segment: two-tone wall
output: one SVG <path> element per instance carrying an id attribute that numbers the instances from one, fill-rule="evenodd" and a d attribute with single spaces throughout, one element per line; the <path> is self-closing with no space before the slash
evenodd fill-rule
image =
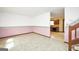
<path id="1" fill-rule="evenodd" d="M 33 31 L 37 33 L 39 33 L 46 36 L 50 36 L 50 12 L 46 13 L 45 13 L 34 18 L 34 23 L 33 27 L 34 25 L 34 30 Z"/>
<path id="2" fill-rule="evenodd" d="M 20 34 L 32 32 L 31 26 L 30 28 L 29 25 L 30 27 L 30 22 L 31 18 L 27 16 L 17 15 L 18 14 L 5 13 L 0 13 L 0 37 L 4 37 L 9 36 Z"/>
<path id="3" fill-rule="evenodd" d="M 0 13 L 0 37 L 4 37 L 9 36 L 20 34 L 32 32 L 35 32 L 46 36 L 50 36 L 50 28 L 49 24 L 50 26 L 49 21 L 50 21 L 49 18 L 50 20 L 49 16 L 50 17 L 49 13 L 46 13 L 41 15 L 34 18 L 29 17 L 27 16 L 15 14 L 9 13 Z"/>

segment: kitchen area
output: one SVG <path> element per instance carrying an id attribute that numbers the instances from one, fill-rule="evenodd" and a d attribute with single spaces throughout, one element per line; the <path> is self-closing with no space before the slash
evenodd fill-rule
<path id="1" fill-rule="evenodd" d="M 52 10 L 55 12 L 51 12 L 50 15 L 50 34 L 51 38 L 53 38 L 57 39 L 61 41 L 64 41 L 64 8 L 59 8 L 58 10 L 54 9 L 56 10 Z"/>

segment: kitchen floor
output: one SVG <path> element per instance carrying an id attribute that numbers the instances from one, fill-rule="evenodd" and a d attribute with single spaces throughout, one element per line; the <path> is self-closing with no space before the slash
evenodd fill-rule
<path id="1" fill-rule="evenodd" d="M 51 38 L 56 38 L 56 39 L 61 41 L 64 42 L 64 32 L 51 32 Z"/>
<path id="2" fill-rule="evenodd" d="M 7 38 L 0 39 L 0 48 L 8 48 L 9 51 L 67 51 L 67 45 L 65 43 L 58 40 L 54 38 L 49 38 L 38 34 L 32 33 L 28 34 L 20 35 L 16 36 Z"/>

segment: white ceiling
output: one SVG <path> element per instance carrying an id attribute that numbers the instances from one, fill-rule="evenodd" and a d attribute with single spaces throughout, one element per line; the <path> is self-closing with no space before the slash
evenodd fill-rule
<path id="1" fill-rule="evenodd" d="M 63 16 L 64 12 L 63 13 L 64 9 L 65 8 L 60 7 L 62 8 L 58 7 L 0 7 L 0 12 L 6 12 L 11 13 L 24 15 L 32 17 L 37 16 L 43 13 L 48 12 L 52 12 L 52 16 L 61 16 L 59 15 Z"/>

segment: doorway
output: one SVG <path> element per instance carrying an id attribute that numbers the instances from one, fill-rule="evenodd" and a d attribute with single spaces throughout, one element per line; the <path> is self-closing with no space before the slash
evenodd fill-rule
<path id="1" fill-rule="evenodd" d="M 61 13 L 58 12 L 58 13 L 56 12 L 56 15 L 55 12 L 51 12 L 51 17 L 50 17 L 50 36 L 51 36 L 51 38 L 54 38 L 60 41 L 64 42 L 64 8 L 62 8 L 63 10 L 61 10 Z M 54 14 L 55 14 L 55 15 Z M 62 14 L 62 15 L 61 14 Z M 60 15 L 61 15 L 61 16 Z"/>

